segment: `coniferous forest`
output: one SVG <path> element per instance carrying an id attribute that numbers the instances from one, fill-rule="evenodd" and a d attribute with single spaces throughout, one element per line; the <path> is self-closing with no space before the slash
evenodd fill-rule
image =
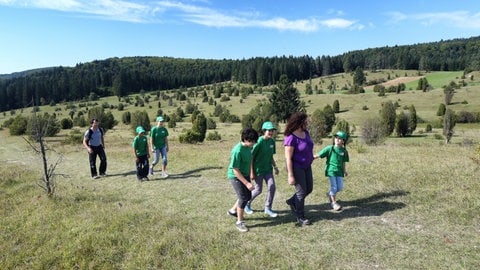
<path id="1" fill-rule="evenodd" d="M 85 100 L 92 94 L 99 96 L 107 96 L 114 95 L 120 97 L 142 91 L 165 90 L 196 86 L 227 81 L 232 81 L 263 86 L 274 85 L 284 73 L 292 81 L 297 81 L 345 72 L 352 72 L 358 67 L 367 70 L 390 69 L 433 71 L 462 71 L 480 70 L 480 36 L 466 39 L 458 39 L 420 44 L 373 48 L 348 52 L 335 56 L 289 56 L 261 57 L 234 60 L 228 59 L 217 60 L 211 59 L 188 59 L 165 57 L 136 57 L 112 58 L 77 64 L 75 67 L 51 67 L 5 75 L 0 75 L 0 111 L 14 110 L 30 104 L 33 96 L 35 104 L 42 105 L 63 102 Z"/>

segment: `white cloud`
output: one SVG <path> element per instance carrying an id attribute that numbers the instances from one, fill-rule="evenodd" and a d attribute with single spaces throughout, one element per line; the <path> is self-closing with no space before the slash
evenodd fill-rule
<path id="1" fill-rule="evenodd" d="M 19 7 L 47 9 L 73 13 L 83 15 L 89 15 L 104 19 L 134 22 L 157 22 L 161 19 L 166 18 L 171 19 L 175 17 L 188 22 L 211 27 L 239 27 L 264 28 L 280 30 L 307 32 L 313 32 L 323 28 L 332 29 L 342 29 L 346 28 L 355 29 L 362 29 L 363 25 L 357 25 L 355 21 L 348 20 L 340 18 L 333 18 L 324 20 L 310 19 L 296 19 L 290 20 L 282 17 L 268 18 L 262 19 L 260 14 L 256 11 L 231 12 L 231 14 L 213 9 L 174 1 L 139 1 L 117 0 L 14 0 L 0 0 L 0 5 L 6 5 Z M 338 11 L 333 11 L 336 15 L 344 13 Z"/>
<path id="2" fill-rule="evenodd" d="M 387 14 L 390 18 L 389 22 L 394 23 L 399 23 L 403 21 L 411 21 L 419 23 L 426 26 L 435 25 L 444 25 L 451 26 L 462 29 L 480 29 L 480 13 L 472 13 L 468 11 L 455 11 L 451 12 L 425 13 L 412 14 L 410 15 L 398 12 L 392 12 Z"/>
<path id="3" fill-rule="evenodd" d="M 451 25 L 455 26 L 459 28 L 480 28 L 480 13 L 472 14 L 467 11 L 455 11 L 457 12 L 441 13 L 431 13 L 417 14 L 412 17 L 417 20 L 423 24 L 429 25 L 436 24 L 442 24 Z"/>
<path id="4" fill-rule="evenodd" d="M 355 22 L 339 18 L 334 18 L 336 19 L 329 19 L 322 21 L 321 20 L 321 25 L 323 25 L 329 28 L 347 28 L 352 26 Z"/>

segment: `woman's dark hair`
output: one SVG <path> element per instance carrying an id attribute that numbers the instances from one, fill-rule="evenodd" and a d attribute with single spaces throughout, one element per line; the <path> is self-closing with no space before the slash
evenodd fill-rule
<path id="1" fill-rule="evenodd" d="M 258 138 L 258 133 L 252 128 L 247 128 L 243 130 L 241 136 L 241 141 L 243 142 L 247 141 L 252 142 L 257 142 Z"/>
<path id="2" fill-rule="evenodd" d="M 287 136 L 292 134 L 295 130 L 299 128 L 303 125 L 305 125 L 308 117 L 306 113 L 302 112 L 295 112 L 289 118 L 285 127 L 284 136 Z"/>

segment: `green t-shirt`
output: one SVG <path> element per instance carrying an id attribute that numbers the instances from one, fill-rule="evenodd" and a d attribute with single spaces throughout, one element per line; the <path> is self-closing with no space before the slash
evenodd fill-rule
<path id="1" fill-rule="evenodd" d="M 230 179 L 235 179 L 236 177 L 234 173 L 233 168 L 238 168 L 244 177 L 249 178 L 250 174 L 251 159 L 252 155 L 251 152 L 252 148 L 242 145 L 242 143 L 237 143 L 239 144 L 235 145 L 231 152 L 231 157 L 230 162 L 227 173 L 227 177 Z"/>
<path id="2" fill-rule="evenodd" d="M 269 174 L 273 172 L 272 168 L 272 164 L 273 156 L 276 152 L 275 144 L 275 140 L 272 138 L 267 139 L 263 136 L 261 136 L 253 147 L 252 154 L 254 161 L 253 160 L 255 175 L 258 176 Z"/>
<path id="3" fill-rule="evenodd" d="M 333 145 L 329 145 L 321 150 L 318 154 L 320 158 L 327 157 L 325 168 L 325 176 L 339 176 L 344 177 L 344 163 L 349 161 L 349 157 L 348 152 L 344 147 L 337 147 Z"/>
<path id="4" fill-rule="evenodd" d="M 134 139 L 132 143 L 133 148 L 135 149 L 137 157 L 138 156 L 144 156 L 148 154 L 148 141 L 147 136 L 139 136 L 137 135 Z"/>
<path id="5" fill-rule="evenodd" d="M 151 130 L 149 135 L 153 142 L 154 149 L 160 149 L 166 146 L 165 142 L 165 138 L 169 135 L 168 132 L 168 131 L 164 126 L 158 127 L 159 126 L 154 126 Z"/>

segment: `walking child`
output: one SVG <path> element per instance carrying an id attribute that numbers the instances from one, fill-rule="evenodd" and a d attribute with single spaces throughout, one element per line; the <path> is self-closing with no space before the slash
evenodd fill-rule
<path id="1" fill-rule="evenodd" d="M 277 217 L 278 214 L 272 210 L 272 206 L 276 188 L 275 182 L 273 174 L 273 168 L 275 171 L 275 175 L 278 175 L 279 171 L 273 156 L 276 153 L 275 140 L 273 136 L 276 129 L 273 123 L 269 121 L 263 123 L 262 127 L 263 135 L 259 137 L 257 143 L 253 146 L 252 155 L 252 166 L 255 182 L 255 187 L 252 193 L 252 197 L 245 207 L 245 213 L 252 214 L 251 203 L 256 197 L 262 193 L 263 185 L 263 181 L 265 181 L 267 188 L 267 192 L 264 207 L 264 213 L 272 217 Z"/>
<path id="2" fill-rule="evenodd" d="M 134 137 L 132 144 L 133 148 L 133 152 L 135 156 L 136 168 L 136 173 L 138 181 L 148 181 L 149 160 L 148 141 L 147 136 L 145 136 L 145 131 L 142 126 L 138 126 L 136 129 L 137 136 Z"/>
<path id="3" fill-rule="evenodd" d="M 251 163 L 252 155 L 251 151 L 253 146 L 257 141 L 258 137 L 258 133 L 252 128 L 247 128 L 242 131 L 241 138 L 241 142 L 240 142 L 234 146 L 231 152 L 231 157 L 227 172 L 227 176 L 231 183 L 237 195 L 237 200 L 231 209 L 228 210 L 228 214 L 237 217 L 236 226 L 237 229 L 242 232 L 247 232 L 248 229 L 244 221 L 244 211 L 245 207 L 250 200 L 252 195 L 251 191 L 255 188 L 250 181 L 250 176 L 252 172 Z"/>
<path id="4" fill-rule="evenodd" d="M 168 135 L 169 135 L 168 131 L 164 126 L 164 119 L 162 116 L 158 116 L 156 120 L 157 120 L 157 125 L 151 129 L 149 134 L 151 151 L 154 153 L 154 159 L 152 163 L 149 171 L 150 175 L 154 175 L 154 166 L 158 164 L 160 160 L 160 154 L 162 157 L 161 177 L 168 177 L 166 169 L 168 161 L 167 157 L 167 153 L 169 150 Z"/>
<path id="5" fill-rule="evenodd" d="M 347 140 L 347 134 L 342 131 L 338 131 L 334 136 L 334 141 L 332 145 L 327 146 L 320 151 L 314 158 L 326 158 L 325 170 L 325 174 L 328 178 L 330 183 L 330 189 L 327 193 L 328 199 L 332 207 L 336 211 L 342 210 L 342 206 L 337 202 L 336 197 L 337 193 L 343 190 L 344 183 L 344 177 L 348 175 L 346 168 L 346 162 L 349 162 L 349 157 L 347 149 L 345 147 L 345 143 Z"/>

